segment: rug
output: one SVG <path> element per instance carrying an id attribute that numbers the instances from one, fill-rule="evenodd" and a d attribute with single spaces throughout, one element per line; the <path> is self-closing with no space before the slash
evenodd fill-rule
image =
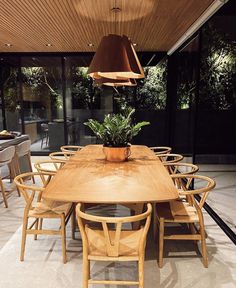
<path id="1" fill-rule="evenodd" d="M 159 270 L 156 259 L 156 243 L 154 243 L 151 232 L 149 233 L 146 252 L 145 269 L 145 288 L 152 288 L 156 287 L 165 288 L 170 288 L 174 287 L 179 288 L 201 287 L 218 288 L 231 288 L 236 287 L 236 267 L 235 262 L 236 256 L 235 247 L 214 222 L 206 215 L 206 224 L 208 236 L 207 245 L 209 257 L 209 269 L 203 267 L 199 253 L 196 252 L 196 245 L 184 241 L 166 242 L 165 251 L 164 267 Z M 68 260 L 67 264 L 63 264 L 62 260 L 61 245 L 61 240 L 59 236 L 51 236 L 39 235 L 38 240 L 35 241 L 31 235 L 27 237 L 25 257 L 25 262 L 19 262 L 21 237 L 21 226 L 12 237 L 0 251 L 0 288 L 82 288 L 82 242 L 78 231 L 76 235 L 77 240 L 71 240 L 70 225 L 67 228 L 67 252 Z M 135 280 L 137 275 L 137 268 L 135 263 L 92 263 L 91 268 L 91 275 L 97 279 L 118 279 Z M 58 223 L 51 221 L 45 224 L 49 227 L 57 227 Z M 90 287 L 106 287 L 102 285 L 90 285 Z"/>

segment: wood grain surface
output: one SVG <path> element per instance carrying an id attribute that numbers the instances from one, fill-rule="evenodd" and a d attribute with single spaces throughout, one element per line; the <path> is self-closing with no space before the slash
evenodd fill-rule
<path id="1" fill-rule="evenodd" d="M 91 52 L 96 50 L 103 36 L 110 34 L 127 35 L 130 39 L 138 45 L 134 48 L 138 51 L 168 51 L 187 30 L 215 0 L 113 0 L 45 0 L 41 1 L 37 0 L 5 0 L 0 2 L 0 32 L 1 30 L 0 52 Z M 119 7 L 122 11 L 118 13 L 112 12 L 113 7 Z M 13 45 L 10 47 L 5 46 L 6 42 Z M 47 42 L 53 45 L 50 47 L 46 46 Z M 87 44 L 92 43 L 92 48 Z"/>
<path id="2" fill-rule="evenodd" d="M 88 145 L 73 156 L 70 159 L 58 172 L 46 188 L 43 194 L 43 198 L 52 200 L 91 203 L 130 203 L 161 202 L 178 198 L 178 193 L 166 169 L 161 162 L 149 148 L 145 146 L 132 145 L 131 150 L 131 155 L 128 161 L 119 163 L 108 162 L 104 159 L 103 148 L 101 145 Z"/>

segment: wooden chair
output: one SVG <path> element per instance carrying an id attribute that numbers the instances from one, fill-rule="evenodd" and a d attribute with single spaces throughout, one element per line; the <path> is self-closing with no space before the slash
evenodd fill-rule
<path id="1" fill-rule="evenodd" d="M 42 172 L 51 173 L 57 174 L 56 173 L 60 168 L 62 168 L 65 163 L 65 161 L 61 160 L 62 161 L 56 160 L 47 160 L 43 161 L 40 161 L 34 164 L 34 166 L 38 172 Z"/>
<path id="2" fill-rule="evenodd" d="M 14 146 L 10 146 L 0 151 L 0 168 L 4 166 L 8 166 L 10 174 L 10 177 L 15 176 L 15 169 L 13 164 L 13 160 L 15 153 L 15 148 Z M 8 204 L 6 192 L 4 185 L 3 180 L 0 172 L 0 187 L 3 198 L 4 203 L 6 208 L 8 208 Z M 9 191 L 12 192 L 13 190 Z"/>
<path id="3" fill-rule="evenodd" d="M 198 172 L 199 168 L 198 166 L 190 163 L 164 163 L 164 165 L 167 169 L 170 175 L 178 174 L 193 175 Z M 187 179 L 183 179 L 180 181 L 176 180 L 175 183 L 176 187 L 180 190 L 182 189 L 182 190 L 186 189 L 186 186 L 189 190 L 189 188 L 192 183 L 193 178 L 189 178 Z M 188 201 L 191 201 L 191 197 L 184 195 L 180 195 L 179 197 L 183 199 L 184 199 L 187 197 L 188 197 Z M 182 187 L 182 184 L 184 184 L 184 187 Z"/>
<path id="4" fill-rule="evenodd" d="M 59 169 L 60 169 L 64 166 L 65 162 L 66 161 L 52 160 L 46 160 L 44 161 L 40 161 L 36 163 L 35 164 L 34 166 L 37 171 L 39 172 L 42 179 L 43 183 L 46 183 L 46 180 L 44 176 L 44 173 L 49 173 L 55 175 Z M 71 218 L 71 224 L 72 228 L 71 235 L 72 239 L 75 239 L 76 222 L 75 219 L 75 207 L 74 207 Z"/>
<path id="5" fill-rule="evenodd" d="M 163 265 L 163 254 L 164 240 L 200 240 L 204 266 L 208 268 L 208 261 L 206 248 L 205 235 L 204 221 L 202 212 L 202 208 L 210 191 L 215 187 L 215 182 L 211 179 L 205 176 L 195 175 L 178 174 L 174 175 L 170 175 L 175 183 L 183 182 L 180 184 L 183 189 L 179 190 L 179 194 L 187 197 L 184 199 L 180 199 L 166 203 L 156 203 L 156 213 L 157 219 L 159 226 L 159 267 L 161 268 Z M 187 234 L 181 234 L 165 235 L 165 223 L 178 223 L 182 225 L 186 224 L 189 226 L 191 233 Z M 189 187 L 188 183 L 190 183 L 193 179 L 198 180 L 196 184 L 198 188 L 200 183 L 202 187 L 193 190 Z M 197 202 L 194 195 L 202 195 L 200 202 Z M 190 197 L 191 201 L 187 201 Z M 199 227 L 195 227 L 197 223 Z"/>
<path id="6" fill-rule="evenodd" d="M 61 146 L 60 149 L 62 152 L 76 152 L 82 149 L 83 147 L 84 146 L 71 145 L 67 145 L 65 146 Z"/>
<path id="7" fill-rule="evenodd" d="M 164 165 L 170 175 L 177 174 L 193 175 L 194 174 L 198 172 L 199 168 L 198 166 L 190 163 L 164 163 Z M 153 232 L 154 238 L 156 238 L 157 232 L 157 220 L 155 216 L 156 214 L 156 207 L 154 204 L 153 209 L 153 216 L 154 214 L 153 221 Z M 181 187 L 181 183 L 184 183 L 186 187 L 186 183 L 188 180 L 187 187 L 190 187 L 190 185 L 192 182 L 192 178 L 190 178 L 180 182 L 179 181 L 175 181 L 175 183 L 178 189 L 183 189 L 183 187 Z M 186 197 L 185 195 L 180 195 L 179 197 L 183 199 L 187 198 Z M 191 201 L 191 199 L 188 200 Z"/>
<path id="8" fill-rule="evenodd" d="M 156 155 L 163 154 L 167 154 L 171 153 L 172 149 L 171 147 L 165 146 L 158 146 L 154 147 L 150 147 L 150 148 Z"/>
<path id="9" fill-rule="evenodd" d="M 58 151 L 60 152 L 53 152 L 49 154 L 49 156 L 52 160 L 59 161 L 63 161 L 65 162 L 70 159 L 71 156 L 75 155 L 75 152 L 68 151 L 66 152 Z"/>
<path id="10" fill-rule="evenodd" d="M 169 153 L 167 154 L 156 154 L 156 156 L 164 163 L 162 164 L 167 163 L 176 163 L 182 161 L 184 157 L 182 155 L 178 154 Z"/>
<path id="11" fill-rule="evenodd" d="M 198 172 L 199 168 L 198 166 L 191 163 L 186 163 L 180 162 L 182 163 L 163 163 L 170 175 L 171 174 L 183 174 L 192 175 Z"/>
<path id="12" fill-rule="evenodd" d="M 144 259 L 147 233 L 150 225 L 152 207 L 151 204 L 147 204 L 147 210 L 143 213 L 139 215 L 126 217 L 106 217 L 96 216 L 85 213 L 81 210 L 81 204 L 78 204 L 76 208 L 78 223 L 83 243 L 83 288 L 87 288 L 89 284 L 102 284 L 125 285 L 138 285 L 140 288 L 144 286 Z M 108 280 L 94 280 L 90 278 L 90 260 L 95 261 L 138 261 L 139 280 L 135 281 L 115 280 L 116 281 Z M 137 230 L 122 230 L 122 224 L 144 220 L 146 219 L 144 226 Z M 87 221 L 94 222 L 92 223 L 100 224 L 102 229 L 92 229 Z M 115 230 L 108 227 L 109 223 L 115 225 Z M 87 224 L 85 225 L 85 220 Z"/>
<path id="13" fill-rule="evenodd" d="M 20 259 L 22 261 L 24 260 L 24 256 L 26 240 L 26 236 L 29 234 L 35 235 L 35 241 L 37 238 L 37 234 L 60 235 L 62 240 L 62 245 L 63 261 L 65 264 L 67 260 L 66 253 L 66 231 L 65 227 L 73 211 L 73 207 L 72 203 L 65 203 L 54 201 L 46 201 L 42 199 L 42 193 L 44 189 L 51 179 L 55 173 L 47 173 L 29 172 L 17 176 L 14 181 L 25 200 L 26 204 L 24 211 L 22 234 L 21 252 Z M 42 220 L 46 218 L 55 219 L 60 219 L 60 225 L 59 230 L 43 229 L 42 224 Z M 29 225 L 29 220 L 34 217 L 36 219 Z M 35 179 L 37 185 L 31 183 L 31 179 Z"/>

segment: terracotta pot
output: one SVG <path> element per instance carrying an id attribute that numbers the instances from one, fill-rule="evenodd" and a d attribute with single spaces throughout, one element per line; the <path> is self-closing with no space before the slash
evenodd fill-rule
<path id="1" fill-rule="evenodd" d="M 105 159 L 108 161 L 115 162 L 120 162 L 127 161 L 129 156 L 131 155 L 131 151 L 130 147 L 103 147 L 103 151 L 105 155 Z"/>

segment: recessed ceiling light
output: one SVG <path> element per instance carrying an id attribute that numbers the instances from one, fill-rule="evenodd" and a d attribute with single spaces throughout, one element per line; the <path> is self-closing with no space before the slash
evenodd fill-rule
<path id="1" fill-rule="evenodd" d="M 135 43 L 131 43 L 134 45 L 132 46 L 137 46 L 139 44 Z"/>
<path id="2" fill-rule="evenodd" d="M 89 47 L 93 47 L 95 45 L 93 43 L 89 43 L 87 44 Z"/>
<path id="3" fill-rule="evenodd" d="M 46 45 L 47 47 L 51 47 L 54 46 L 50 43 L 47 43 Z"/>
<path id="4" fill-rule="evenodd" d="M 117 7 L 113 7 L 111 10 L 112 12 L 117 13 L 121 12 L 121 8 Z"/>
<path id="5" fill-rule="evenodd" d="M 13 46 L 13 45 L 9 43 L 5 43 L 5 46 L 9 48 Z"/>

